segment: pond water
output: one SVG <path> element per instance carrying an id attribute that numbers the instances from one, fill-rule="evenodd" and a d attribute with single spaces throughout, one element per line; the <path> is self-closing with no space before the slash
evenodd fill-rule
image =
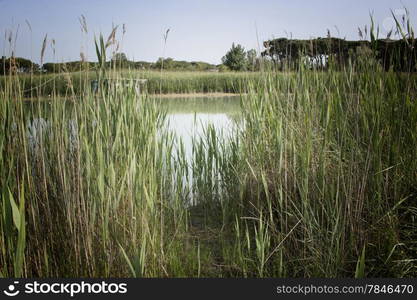
<path id="1" fill-rule="evenodd" d="M 205 131 L 209 125 L 213 127 L 219 135 L 217 136 L 227 139 L 233 134 L 240 118 L 240 96 L 230 96 L 226 97 L 210 97 L 188 98 L 170 98 L 157 100 L 167 113 L 167 127 L 175 134 L 177 138 L 181 140 L 184 146 L 186 157 L 190 159 L 192 152 L 192 143 L 194 138 L 204 137 Z"/>

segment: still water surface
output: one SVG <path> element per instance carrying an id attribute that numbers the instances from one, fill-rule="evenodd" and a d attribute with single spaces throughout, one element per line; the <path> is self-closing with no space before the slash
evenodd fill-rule
<path id="1" fill-rule="evenodd" d="M 234 132 L 240 118 L 240 96 L 231 96 L 229 97 L 210 97 L 188 98 L 177 98 L 161 99 L 159 103 L 163 109 L 167 111 L 167 126 L 182 142 L 184 146 L 187 158 L 190 158 L 192 154 L 192 143 L 193 139 L 197 139 L 204 136 L 205 131 L 209 125 L 215 129 L 218 137 L 228 139 Z"/>

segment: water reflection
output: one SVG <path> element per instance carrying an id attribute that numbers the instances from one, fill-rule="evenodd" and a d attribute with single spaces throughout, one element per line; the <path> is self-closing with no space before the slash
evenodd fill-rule
<path id="1" fill-rule="evenodd" d="M 232 97 L 216 97 L 186 98 L 175 98 L 163 99 L 158 102 L 167 113 L 167 118 L 166 122 L 168 129 L 174 133 L 177 138 L 181 140 L 184 146 L 187 159 L 190 160 L 192 156 L 192 147 L 193 139 L 204 137 L 206 129 L 210 124 L 219 136 L 226 140 L 230 138 L 236 128 L 240 115 L 240 96 L 234 96 Z"/>
<path id="2" fill-rule="evenodd" d="M 213 125 L 215 128 L 225 132 L 230 132 L 236 122 L 240 116 L 240 96 L 231 96 L 229 97 L 212 97 L 190 98 L 174 98 L 157 100 L 159 105 L 167 112 L 167 121 L 169 124 L 169 128 L 182 137 L 186 137 L 192 135 L 197 135 L 202 132 L 201 128 L 209 124 Z"/>

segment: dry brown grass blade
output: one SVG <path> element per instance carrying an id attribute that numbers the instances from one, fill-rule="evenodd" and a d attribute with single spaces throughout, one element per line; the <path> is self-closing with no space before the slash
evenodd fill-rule
<path id="1" fill-rule="evenodd" d="M 88 33 L 88 29 L 86 19 L 84 15 L 82 13 L 80 17 L 79 16 L 79 20 L 81 27 L 81 31 L 85 33 Z"/>
<path id="2" fill-rule="evenodd" d="M 115 43 L 116 32 L 118 28 L 118 26 L 114 26 L 116 27 L 113 27 L 112 31 L 109 36 L 105 45 L 105 49 L 106 48 Z"/>
<path id="3" fill-rule="evenodd" d="M 26 19 L 25 21 L 30 31 L 32 32 L 32 28 L 30 22 Z"/>
<path id="4" fill-rule="evenodd" d="M 47 34 L 46 34 L 43 41 L 41 52 L 41 57 L 40 62 L 41 60 L 41 66 L 43 63 L 43 61 L 45 53 L 47 42 Z"/>

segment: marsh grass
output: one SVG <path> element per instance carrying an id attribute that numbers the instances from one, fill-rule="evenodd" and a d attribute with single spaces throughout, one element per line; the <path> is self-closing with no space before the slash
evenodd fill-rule
<path id="1" fill-rule="evenodd" d="M 28 86 L 24 76 L 14 74 L 2 78 L 0 109 L 0 196 L 0 275 L 4 277 L 192 277 L 203 276 L 226 277 L 416 277 L 417 159 L 417 103 L 415 99 L 417 84 L 415 75 L 384 72 L 377 62 L 370 57 L 348 65 L 342 70 L 314 71 L 301 66 L 296 72 L 247 74 L 164 74 L 166 92 L 224 91 L 224 87 L 233 87 L 233 92 L 248 93 L 241 100 L 242 115 L 233 135 L 226 137 L 212 126 L 208 126 L 201 137 L 194 137 L 191 158 L 186 157 L 184 145 L 165 125 L 166 115 L 146 93 L 139 96 L 130 88 L 102 88 L 97 95 L 90 92 L 89 82 L 93 75 L 88 71 L 51 78 L 32 76 L 29 81 L 42 84 L 32 94 L 39 98 L 50 94 L 48 101 L 21 101 Z M 160 90 L 158 73 L 149 73 L 151 92 Z M 105 75 L 118 78 L 138 75 L 109 69 Z"/>
<path id="2" fill-rule="evenodd" d="M 156 71 L 118 70 L 118 72 L 113 72 L 112 75 L 121 78 L 148 79 L 143 89 L 149 94 L 178 94 L 201 93 L 237 93 L 246 92 L 246 86 L 249 81 L 256 82 L 260 81 L 262 76 L 259 72 L 195 72 L 166 71 L 162 74 Z M 24 98 L 33 98 L 38 96 L 47 97 L 57 94 L 64 97 L 73 91 L 76 95 L 81 95 L 87 92 L 91 88 L 90 81 L 98 78 L 97 72 L 91 70 L 87 70 L 88 66 L 86 63 L 85 69 L 78 72 L 64 72 L 40 75 L 36 74 L 21 74 L 18 78 L 22 92 Z M 7 77 L 0 75 L 0 87 L 5 89 Z"/>

